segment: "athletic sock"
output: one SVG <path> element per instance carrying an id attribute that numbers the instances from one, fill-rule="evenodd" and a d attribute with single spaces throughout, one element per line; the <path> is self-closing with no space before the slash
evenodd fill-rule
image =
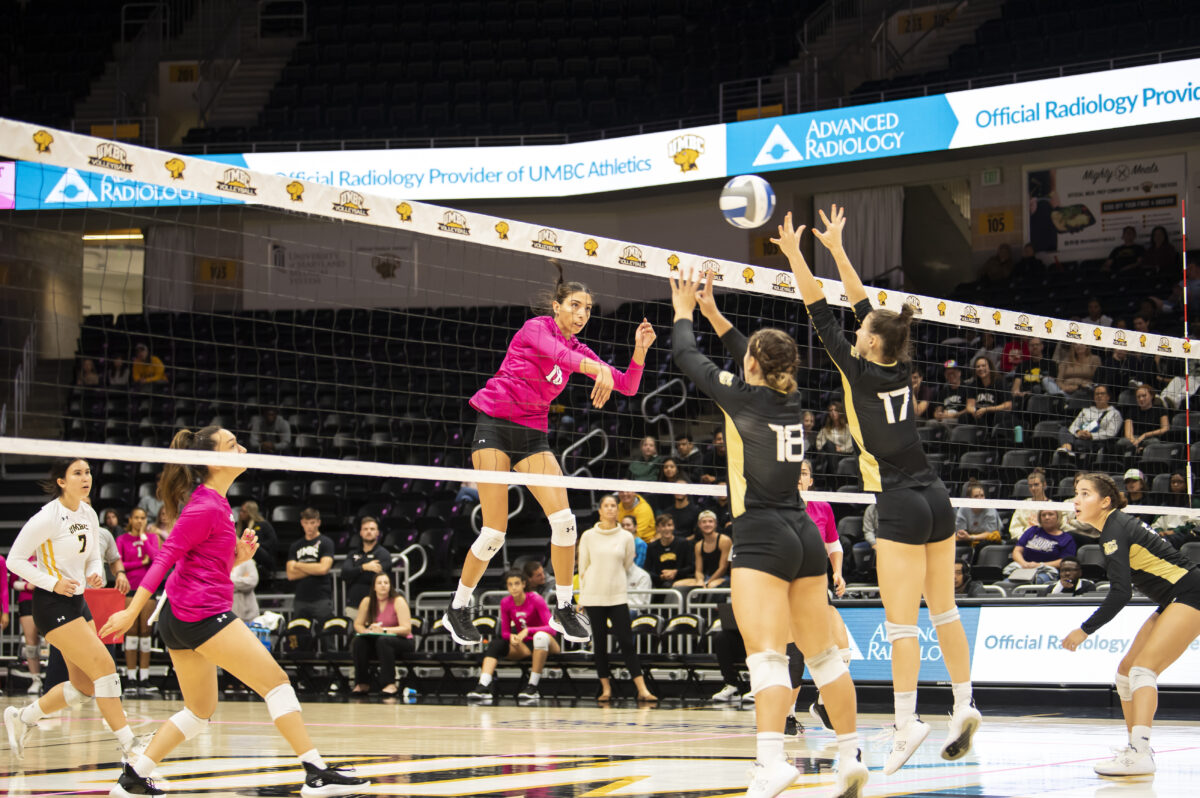
<path id="1" fill-rule="evenodd" d="M 967 706 L 971 703 L 972 697 L 972 684 L 969 680 L 965 682 L 952 683 L 952 688 L 954 703 L 956 709 L 962 706 Z"/>
<path id="2" fill-rule="evenodd" d="M 894 693 L 895 727 L 898 729 L 903 729 L 916 714 L 917 690 L 906 692 L 898 692 Z"/>
<path id="3" fill-rule="evenodd" d="M 757 761 L 765 765 L 780 761 L 785 761 L 784 752 L 784 734 L 780 732 L 760 732 L 756 734 L 757 748 Z"/>
<path id="4" fill-rule="evenodd" d="M 468 606 L 471 602 L 474 587 L 465 585 L 460 579 L 451 606 L 453 609 L 460 609 Z"/>
<path id="5" fill-rule="evenodd" d="M 35 725 L 37 721 L 46 716 L 40 705 L 40 699 L 28 705 L 21 710 L 21 720 L 27 725 Z"/>
<path id="6" fill-rule="evenodd" d="M 540 682 L 541 674 L 536 672 L 531 672 L 528 680 L 529 686 L 536 686 Z"/>
<path id="7" fill-rule="evenodd" d="M 479 680 L 479 684 L 485 687 L 489 686 L 493 680 L 493 675 L 489 673 L 481 673 Z"/>
<path id="8" fill-rule="evenodd" d="M 819 692 L 818 694 L 818 698 L 816 702 L 818 705 L 823 706 L 825 705 L 824 699 L 822 694 Z"/>
<path id="9" fill-rule="evenodd" d="M 130 727 L 127 725 L 114 732 L 114 733 L 123 751 L 128 752 L 132 747 L 134 743 L 134 735 Z"/>
<path id="10" fill-rule="evenodd" d="M 147 778 L 152 773 L 156 766 L 155 762 L 144 754 L 140 754 L 132 761 L 131 766 L 136 773 L 143 778 Z"/>
<path id="11" fill-rule="evenodd" d="M 325 770 L 327 766 L 325 762 L 318 752 L 316 747 L 299 755 L 299 760 L 303 763 L 310 764 L 321 770 Z"/>
<path id="12" fill-rule="evenodd" d="M 149 668 L 138 668 L 138 681 L 143 682 L 148 681 L 149 677 Z"/>
<path id="13" fill-rule="evenodd" d="M 572 586 L 569 582 L 567 585 L 556 584 L 555 589 L 558 607 L 562 607 L 571 605 L 573 600 L 573 590 Z"/>
<path id="14" fill-rule="evenodd" d="M 1150 752 L 1150 744 L 1151 726 L 1136 725 L 1132 727 L 1130 734 L 1130 744 L 1137 753 L 1145 754 Z"/>
<path id="15" fill-rule="evenodd" d="M 846 762 L 854 760 L 857 756 L 859 748 L 859 740 L 856 732 L 836 736 L 840 760 Z"/>

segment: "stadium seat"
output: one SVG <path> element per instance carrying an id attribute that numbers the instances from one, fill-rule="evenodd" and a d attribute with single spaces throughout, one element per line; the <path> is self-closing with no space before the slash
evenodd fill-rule
<path id="1" fill-rule="evenodd" d="M 1106 578 L 1106 572 L 1104 555 L 1099 544 L 1086 544 L 1078 548 L 1077 555 L 1085 578 L 1095 581 Z"/>
<path id="2" fill-rule="evenodd" d="M 983 580 L 998 580 L 1002 575 L 1002 570 L 1012 559 L 1012 551 L 1015 546 L 1008 544 L 997 544 L 979 547 L 976 551 L 975 561 L 972 565 L 973 576 Z"/>
<path id="3" fill-rule="evenodd" d="M 1200 568 L 1200 541 L 1191 541 L 1183 545 L 1180 549 L 1181 553 Z"/>

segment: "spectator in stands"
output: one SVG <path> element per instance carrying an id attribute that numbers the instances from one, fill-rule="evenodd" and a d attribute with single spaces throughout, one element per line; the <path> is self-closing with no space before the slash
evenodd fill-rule
<path id="1" fill-rule="evenodd" d="M 816 414 L 812 411 L 806 410 L 802 412 L 801 423 L 803 431 L 805 451 L 816 451 L 816 439 L 818 432 L 816 422 Z"/>
<path id="2" fill-rule="evenodd" d="M 1066 395 L 1074 395 L 1079 389 L 1089 389 L 1093 387 L 1096 373 L 1100 366 L 1100 358 L 1092 352 L 1086 344 L 1076 342 L 1071 344 L 1066 356 L 1058 365 L 1055 382 L 1059 390 Z"/>
<path id="3" fill-rule="evenodd" d="M 1179 253 L 1171 242 L 1165 228 L 1161 226 L 1155 226 L 1151 232 L 1150 246 L 1143 256 L 1141 262 L 1151 274 L 1176 274 L 1178 269 Z"/>
<path id="4" fill-rule="evenodd" d="M 853 454 L 855 445 L 845 413 L 844 403 L 840 401 L 832 401 L 828 407 L 825 422 L 817 436 L 816 443 L 817 450 L 829 453 L 848 455 Z"/>
<path id="5" fill-rule="evenodd" d="M 944 362 L 944 384 L 939 392 L 933 408 L 933 418 L 944 423 L 953 423 L 961 420 L 969 423 L 973 418 L 973 414 L 967 410 L 967 402 L 972 393 L 962 382 L 962 372 L 957 360 L 950 359 Z"/>
<path id="6" fill-rule="evenodd" d="M 478 483 L 471 481 L 467 481 L 461 483 L 453 502 L 457 504 L 466 502 L 474 504 L 479 502 Z"/>
<path id="7" fill-rule="evenodd" d="M 983 332 L 979 338 L 980 347 L 971 355 L 970 362 L 973 366 L 980 357 L 987 357 L 994 371 L 1002 359 L 1005 348 L 1005 344 L 994 334 L 990 332 Z"/>
<path id="8" fill-rule="evenodd" d="M 620 526 L 627 531 L 634 535 L 634 537 L 639 539 L 637 533 L 637 520 L 635 516 L 631 515 L 623 515 L 620 520 Z"/>
<path id="9" fill-rule="evenodd" d="M 696 505 L 687 493 L 678 493 L 673 495 L 674 503 L 667 511 L 672 517 L 674 521 L 674 530 L 677 536 L 687 539 L 692 538 L 696 533 L 696 524 L 701 508 Z M 684 480 L 679 479 L 676 484 L 687 484 Z"/>
<path id="10" fill-rule="evenodd" d="M 259 582 L 259 574 L 255 563 L 252 559 L 235 566 L 230 574 L 235 590 L 233 599 L 232 610 L 236 616 L 248 625 L 261 614 L 255 592 Z"/>
<path id="11" fill-rule="evenodd" d="M 865 577 L 875 570 L 875 551 L 877 540 L 876 533 L 878 526 L 878 511 L 875 504 L 868 504 L 865 509 L 862 518 L 862 524 L 863 540 L 853 544 L 852 553 L 854 557 L 856 572 Z"/>
<path id="12" fill-rule="evenodd" d="M 730 537 L 718 531 L 718 518 L 713 511 L 707 510 L 699 514 L 698 525 L 701 537 L 693 546 L 693 559 L 694 563 L 693 576 L 675 583 L 674 587 L 699 587 L 712 588 L 721 587 L 727 582 L 732 541 Z"/>
<path id="13" fill-rule="evenodd" d="M 115 539 L 124 531 L 120 524 L 119 515 L 115 508 L 106 508 L 101 512 L 102 525 Z"/>
<path id="14" fill-rule="evenodd" d="M 1099 299 L 1094 296 L 1088 297 L 1087 314 L 1083 321 L 1090 324 L 1107 327 L 1111 327 L 1113 323 L 1113 319 L 1109 316 L 1103 313 L 1102 307 Z"/>
<path id="15" fill-rule="evenodd" d="M 685 478 L 673 457 L 666 457 L 662 463 L 660 473 L 657 481 L 673 483 Z M 656 515 L 670 507 L 673 502 L 673 494 L 661 493 L 651 494 L 650 502 Z"/>
<path id="16" fill-rule="evenodd" d="M 247 500 L 239 507 L 236 528 L 239 538 L 246 529 L 250 529 L 256 536 L 259 544 L 253 558 L 259 573 L 259 583 L 262 588 L 268 588 L 273 582 L 275 564 L 275 554 L 278 543 L 278 537 L 272 525 L 261 515 L 257 502 Z"/>
<path id="17" fill-rule="evenodd" d="M 956 514 L 956 539 L 962 543 L 968 543 L 973 547 L 988 543 L 995 543 L 1001 541 L 1000 520 L 997 512 L 994 508 L 966 507 L 959 507 Z M 982 500 L 986 498 L 985 486 L 973 479 L 967 484 L 966 498 Z"/>
<path id="18" fill-rule="evenodd" d="M 1101 366 L 1096 375 L 1096 383 L 1105 385 L 1118 394 L 1123 389 L 1144 384 L 1153 386 L 1155 379 L 1154 364 L 1153 360 L 1123 349 L 1105 350 L 1101 358 Z"/>
<path id="19" fill-rule="evenodd" d="M 656 519 L 656 538 L 648 547 L 645 569 L 651 576 L 653 588 L 669 588 L 687 572 L 687 568 L 693 557 L 693 546 L 684 538 L 676 535 L 674 519 L 670 513 L 662 513 Z"/>
<path id="20" fill-rule="evenodd" d="M 934 399 L 934 394 L 930 386 L 925 384 L 920 368 L 914 367 L 911 374 L 912 388 L 912 403 L 914 416 L 919 419 L 925 419 L 929 417 L 931 404 Z"/>
<path id="21" fill-rule="evenodd" d="M 121 387 L 128 386 L 130 381 L 130 368 L 122 356 L 115 356 L 108 364 L 106 375 L 106 384 L 110 387 Z"/>
<path id="22" fill-rule="evenodd" d="M 634 560 L 634 537 L 617 525 L 618 506 L 615 497 L 609 495 L 602 498 L 599 509 L 600 521 L 579 537 L 579 567 L 580 587 L 579 604 L 586 609 L 592 628 L 596 667 L 601 689 L 599 700 L 606 701 L 611 698 L 611 675 L 608 659 L 608 642 L 609 624 L 623 655 L 626 666 L 637 688 L 639 701 L 656 701 L 656 697 L 647 688 L 633 640 L 627 590 L 628 571 Z"/>
<path id="23" fill-rule="evenodd" d="M 85 358 L 80 362 L 76 377 L 76 385 L 83 387 L 96 387 L 100 385 L 101 379 L 96 367 L 95 361 L 90 358 Z"/>
<path id="24" fill-rule="evenodd" d="M 648 481 L 657 480 L 661 463 L 663 458 L 658 454 L 657 443 L 655 437 L 647 435 L 643 438 L 640 444 L 640 454 L 627 464 L 626 479 Z"/>
<path id="25" fill-rule="evenodd" d="M 321 621 L 333 615 L 333 581 L 331 571 L 335 547 L 332 539 L 320 533 L 321 519 L 319 511 L 313 508 L 307 508 L 301 512 L 301 526 L 305 536 L 291 545 L 286 563 L 286 578 L 294 584 L 293 618 L 309 618 Z"/>
<path id="26" fill-rule="evenodd" d="M 1200 539 L 1200 518 L 1168 513 L 1156 518 L 1150 526 L 1178 550 L 1185 544 Z M 1163 500 L 1164 504 L 1171 507 L 1190 507 L 1185 474 L 1177 471 L 1170 475 L 1169 492 Z"/>
<path id="27" fill-rule="evenodd" d="M 701 452 L 694 444 L 689 434 L 684 431 L 676 435 L 675 449 L 672 455 L 680 468 L 681 476 L 691 482 L 696 482 L 703 469 L 703 457 Z"/>
<path id="28" fill-rule="evenodd" d="M 1144 473 L 1140 469 L 1130 468 L 1124 472 L 1124 486 L 1128 505 L 1142 505 L 1147 503 L 1149 499 Z M 1148 523 L 1153 520 L 1153 516 L 1135 515 Z"/>
<path id="29" fill-rule="evenodd" d="M 1109 257 L 1105 260 L 1101 267 L 1103 272 L 1116 271 L 1121 271 L 1138 267 L 1145 253 L 1145 248 L 1136 242 L 1137 236 L 1136 228 L 1132 226 L 1125 226 L 1122 231 L 1122 242 L 1111 250 Z"/>
<path id="30" fill-rule="evenodd" d="M 1094 451 L 1103 449 L 1111 442 L 1118 438 L 1124 425 L 1120 412 L 1109 404 L 1109 391 L 1104 385 L 1096 385 L 1093 390 L 1093 405 L 1082 409 L 1066 431 L 1060 433 L 1060 450 L 1073 451 Z"/>
<path id="31" fill-rule="evenodd" d="M 1010 520 L 1007 537 L 1014 542 L 1019 539 L 1026 529 L 1037 524 L 1039 511 L 1035 509 L 1016 509 Z M 1046 477 L 1043 468 L 1036 468 L 1026 477 L 1026 482 L 1031 494 L 1027 501 L 1034 502 L 1047 502 L 1051 501 L 1046 491 Z"/>
<path id="32" fill-rule="evenodd" d="M 1076 543 L 1073 537 L 1061 529 L 1061 514 L 1054 510 L 1040 510 L 1039 515 L 1039 524 L 1031 527 L 1024 532 L 1013 549 L 1012 560 L 1017 568 L 1035 568 L 1046 566 L 1057 569 L 1063 557 L 1076 555 Z M 1006 570 L 1006 576 L 1014 569 L 1011 564 Z"/>
<path id="33" fill-rule="evenodd" d="M 707 506 L 707 510 L 715 514 L 717 522 L 717 529 L 722 532 L 727 532 L 732 527 L 733 517 L 728 495 L 727 490 L 726 492 L 713 498 L 712 502 Z M 699 516 L 697 516 L 697 538 L 699 538 L 700 529 L 699 526 Z M 726 482 L 719 482 L 717 486 L 727 487 Z"/>
<path id="34" fill-rule="evenodd" d="M 166 383 L 167 379 L 163 362 L 158 356 L 152 355 L 145 343 L 139 343 L 135 346 L 131 372 L 131 380 L 134 385 L 150 385 Z"/>
<path id="35" fill-rule="evenodd" d="M 274 454 L 286 454 L 290 450 L 292 439 L 292 432 L 290 423 L 279 414 L 277 409 L 273 407 L 265 407 L 251 422 L 251 430 L 250 443 L 252 449 L 263 453 Z"/>
<path id="36" fill-rule="evenodd" d="M 711 447 L 705 454 L 703 464 L 703 472 L 700 477 L 700 483 L 713 484 L 726 479 L 727 463 L 727 452 L 724 433 L 721 429 L 714 433 Z"/>
<path id="37" fill-rule="evenodd" d="M 997 431 L 1011 429 L 1012 423 L 1012 407 L 1011 390 L 1008 380 L 994 369 L 993 362 L 989 357 L 980 355 L 973 362 L 975 376 L 965 387 L 969 391 L 966 408 L 978 425 L 991 428 Z"/>
<path id="38" fill-rule="evenodd" d="M 1077 558 L 1073 556 L 1064 556 L 1058 567 L 1059 577 L 1047 595 L 1056 596 L 1076 596 L 1091 592 L 1095 589 L 1095 583 L 1082 577 L 1082 568 Z"/>
<path id="39" fill-rule="evenodd" d="M 978 598 L 987 595 L 987 591 L 982 583 L 971 578 L 970 564 L 962 560 L 956 560 L 954 566 L 955 570 L 954 579 L 956 597 Z"/>
<path id="40" fill-rule="evenodd" d="M 684 477 L 678 463 L 673 457 L 667 457 L 662 460 L 659 475 L 655 481 L 674 482 Z"/>
<path id="41" fill-rule="evenodd" d="M 1135 404 L 1123 410 L 1123 438 L 1118 442 L 1117 451 L 1122 452 L 1141 452 L 1147 442 L 1165 435 L 1169 430 L 1168 410 L 1156 399 L 1152 386 L 1142 384 L 1135 391 Z"/>
<path id="42" fill-rule="evenodd" d="M 628 604 L 632 610 L 649 607 L 651 596 L 645 592 L 654 589 L 652 576 L 638 563 L 636 555 L 635 560 L 629 567 L 626 574 L 627 578 L 626 584 L 628 596 Z M 635 544 L 640 544 L 639 549 L 647 545 L 635 536 Z M 642 550 L 642 562 L 644 563 L 645 552 Z"/>
<path id="43" fill-rule="evenodd" d="M 370 664 L 373 657 L 379 664 L 378 682 L 385 697 L 398 693 L 395 665 L 397 656 L 414 652 L 415 646 L 411 625 L 411 614 L 408 604 L 395 588 L 388 572 L 375 574 L 371 593 L 363 597 L 358 604 L 354 624 L 356 635 L 350 646 L 355 666 L 355 684 L 353 694 L 365 694 L 371 690 Z"/>
<path id="44" fill-rule="evenodd" d="M 1053 361 L 1044 355 L 1044 343 L 1039 337 L 1026 340 L 1026 355 L 1016 369 L 1013 377 L 1012 390 L 1014 402 L 1023 405 L 1024 397 L 1030 394 L 1041 393 L 1062 395 L 1062 391 L 1056 386 L 1054 376 L 1056 369 Z"/>
<path id="45" fill-rule="evenodd" d="M 1200 388 L 1200 358 L 1190 358 L 1187 363 L 1189 379 L 1185 380 L 1183 376 L 1174 376 L 1162 390 L 1161 397 L 1166 406 L 1173 409 L 1181 409 L 1184 405 L 1185 392 L 1193 397 Z"/>
<path id="46" fill-rule="evenodd" d="M 1014 265 L 1014 276 L 1020 277 L 1042 275 L 1046 270 L 1046 266 L 1044 262 L 1037 257 L 1036 251 L 1032 243 L 1026 243 L 1022 248 L 1022 256 Z"/>
<path id="47" fill-rule="evenodd" d="M 346 615 L 353 615 L 361 603 L 375 588 L 377 575 L 390 574 L 392 569 L 392 561 L 391 554 L 379 544 L 380 531 L 377 520 L 370 516 L 364 516 L 360 521 L 360 529 L 361 549 L 352 550 L 346 557 L 341 568 L 341 579 L 345 587 L 347 608 Z"/>
<path id="48" fill-rule="evenodd" d="M 1028 356 L 1028 339 L 1018 337 L 1007 342 L 1004 346 L 999 362 L 999 371 L 1005 374 L 1013 374 L 1018 369 Z"/>
<path id="49" fill-rule="evenodd" d="M 619 515 L 631 515 L 637 520 L 637 535 L 648 543 L 653 540 L 655 527 L 655 514 L 649 502 L 640 495 L 631 491 L 620 491 L 619 496 Z"/>
<path id="50" fill-rule="evenodd" d="M 164 505 L 159 511 L 154 522 L 148 527 L 149 531 L 155 534 L 160 538 L 160 542 L 164 541 L 168 538 L 176 520 L 169 516 L 166 508 Z"/>
<path id="51" fill-rule="evenodd" d="M 158 489 L 161 484 L 162 476 L 161 470 L 156 477 L 156 482 L 155 491 L 144 496 L 140 499 L 137 506 L 145 512 L 148 518 L 157 518 L 159 513 L 163 506 L 163 502 L 158 497 Z"/>
<path id="52" fill-rule="evenodd" d="M 1015 265 L 1012 256 L 1012 250 L 1010 244 L 1003 243 L 998 246 L 995 254 L 987 259 L 982 268 L 982 278 L 987 281 L 994 282 L 1004 282 L 1013 276 Z"/>
<path id="53" fill-rule="evenodd" d="M 131 513 L 124 533 L 115 540 L 126 576 L 126 607 L 132 601 L 129 591 L 136 591 L 150 567 L 160 548 L 160 538 L 147 529 L 147 514 L 142 508 L 135 508 Z M 148 687 L 150 658 L 152 639 L 149 620 L 154 608 L 147 604 L 124 638 L 127 690 L 130 695 L 137 695 L 139 682 Z"/>
<path id="54" fill-rule="evenodd" d="M 544 599 L 548 599 L 554 596 L 554 579 L 546 574 L 543 563 L 537 560 L 530 560 L 522 567 L 522 574 L 525 578 L 527 591 L 538 594 Z"/>
<path id="55" fill-rule="evenodd" d="M 836 522 L 832 508 L 828 502 L 804 499 L 805 510 L 820 532 L 830 564 L 833 591 L 840 597 L 845 593 L 846 585 L 843 570 L 845 551 L 838 533 Z M 814 483 L 812 462 L 806 459 L 801 462 L 801 471 L 797 487 L 803 499 L 805 493 L 811 491 Z M 840 622 L 840 615 L 834 624 L 835 628 Z"/>

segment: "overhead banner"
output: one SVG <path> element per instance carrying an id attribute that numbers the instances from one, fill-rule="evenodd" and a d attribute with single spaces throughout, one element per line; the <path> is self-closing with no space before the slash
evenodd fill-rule
<path id="1" fill-rule="evenodd" d="M 1148 247 L 1152 228 L 1162 226 L 1177 249 L 1182 231 L 1182 206 L 1186 182 L 1186 156 L 1180 155 L 1140 158 L 1078 166 L 1031 170 L 1026 173 L 1029 207 L 1027 238 L 1040 253 L 1061 255 L 1064 260 L 1104 258 L 1122 242 L 1122 230 L 1130 226 L 1136 230 L 1136 243 Z"/>
<path id="2" fill-rule="evenodd" d="M 182 184 L 182 171 L 179 172 L 178 184 L 158 185 L 129 178 L 127 150 L 114 144 L 106 153 L 109 157 L 98 156 L 87 159 L 90 170 L 27 162 L 19 162 L 15 171 L 15 205 L 10 205 L 18 210 L 94 208 L 160 207 L 223 204 L 243 204 L 240 199 L 211 196 Z"/>
<path id="3" fill-rule="evenodd" d="M 0 210 L 13 209 L 15 205 L 16 164 L 12 162 L 0 161 Z"/>

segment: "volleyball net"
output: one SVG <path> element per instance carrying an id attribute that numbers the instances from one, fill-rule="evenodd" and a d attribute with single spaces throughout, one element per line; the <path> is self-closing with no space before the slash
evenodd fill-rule
<path id="1" fill-rule="evenodd" d="M 161 463 L 204 458 L 165 449 L 177 428 L 222 424 L 251 449 L 237 497 L 257 499 L 269 516 L 290 527 L 304 505 L 318 506 L 350 527 L 360 515 L 386 516 L 397 534 L 450 521 L 460 483 L 561 484 L 571 489 L 572 505 L 589 512 L 600 491 L 637 490 L 665 509 L 677 493 L 714 503 L 725 491 L 720 411 L 672 364 L 668 274 L 693 269 L 712 272 L 722 312 L 746 335 L 763 326 L 779 327 L 797 339 L 815 493 L 853 516 L 873 499 L 862 492 L 854 446 L 845 418 L 841 380 L 813 332 L 789 272 L 250 170 L 238 165 L 127 145 L 0 119 L 0 157 L 21 162 L 12 210 L 0 212 L 6 393 L 0 452 L 37 458 L 75 453 L 93 460 L 95 505 L 129 508 L 151 491 Z M 1149 516 L 1200 517 L 1190 504 L 1196 418 L 1189 411 L 1200 355 L 1184 337 L 1097 326 L 1059 316 L 869 286 L 873 306 L 916 311 L 912 412 L 932 460 L 961 506 L 989 507 L 1010 513 L 1031 495 L 1027 477 L 1041 468 L 1051 506 L 1062 510 L 1078 470 L 1144 475 L 1135 501 Z M 629 366 L 637 324 L 647 318 L 658 332 L 636 393 L 591 406 L 591 380 L 576 376 L 551 407 L 549 436 L 565 477 L 469 471 L 475 413 L 468 400 L 497 370 L 513 336 L 532 315 L 530 300 L 554 285 L 556 264 L 591 291 L 594 312 L 579 338 L 619 371 Z M 723 368 L 738 371 L 707 323 L 697 317 L 698 346 Z M 1133 442 L 1112 415 L 1166 420 L 1166 430 Z M 823 280 L 826 297 L 855 326 L 839 282 Z M 1154 387 L 1152 410 L 1135 414 L 1139 381 Z M 663 461 L 638 463 L 647 435 Z M 800 221 L 810 221 L 813 209 L 795 209 Z M 530 500 L 529 522 L 544 525 Z M 978 483 L 984 499 L 965 496 Z M 848 239 L 861 220 L 848 220 Z"/>

